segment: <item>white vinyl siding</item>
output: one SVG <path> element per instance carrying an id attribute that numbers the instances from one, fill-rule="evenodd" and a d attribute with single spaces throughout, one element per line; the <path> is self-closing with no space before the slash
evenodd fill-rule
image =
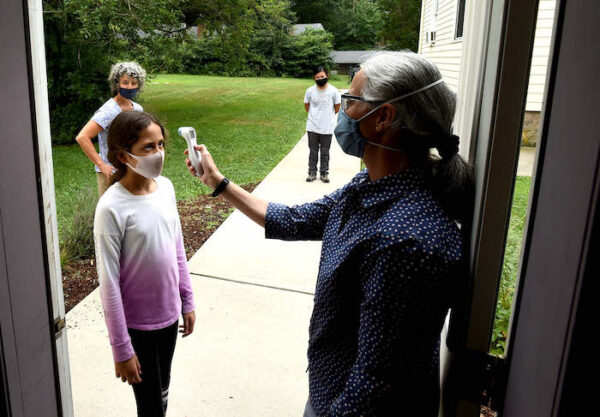
<path id="1" fill-rule="evenodd" d="M 459 0 L 423 0 L 421 22 L 419 46 L 419 52 L 434 62 L 440 70 L 445 81 L 449 87 L 456 91 L 458 86 L 458 76 L 461 65 L 463 43 L 461 39 L 455 39 L 457 15 Z M 530 75 L 526 107 L 526 111 L 541 111 L 544 92 L 555 10 L 556 0 L 540 0 Z M 436 32 L 436 42 L 427 42 L 426 33 L 432 30 Z M 437 5 L 437 16 L 434 15 L 435 2 Z"/>
<path id="2" fill-rule="evenodd" d="M 554 18 L 555 14 L 556 0 L 540 0 L 538 11 L 537 23 L 532 58 L 526 108 L 527 111 L 541 111 L 542 107 L 550 49 Z"/>
<path id="3" fill-rule="evenodd" d="M 419 46 L 419 52 L 437 64 L 446 83 L 456 92 L 458 85 L 458 77 L 462 54 L 462 41 L 454 39 L 456 27 L 457 0 L 423 0 L 422 15 L 422 23 Z M 431 43 L 426 42 L 426 32 L 436 31 L 436 38 L 435 42 Z M 434 8 L 437 1 L 437 17 L 434 13 Z"/>

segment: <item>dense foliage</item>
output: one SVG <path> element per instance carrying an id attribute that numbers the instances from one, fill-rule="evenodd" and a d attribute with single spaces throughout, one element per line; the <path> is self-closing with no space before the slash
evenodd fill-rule
<path id="1" fill-rule="evenodd" d="M 46 51 L 52 134 L 54 144 L 72 143 L 78 131 L 102 103 L 109 98 L 109 88 L 106 80 L 111 64 L 120 60 L 137 60 L 152 74 L 160 72 L 203 74 L 234 76 L 274 76 L 288 75 L 296 77 L 311 75 L 312 68 L 319 64 L 330 64 L 329 53 L 333 50 L 332 34 L 321 31 L 308 31 L 298 36 L 290 34 L 295 17 L 287 0 L 150 0 L 44 0 Z M 192 34 L 188 28 L 197 25 L 198 31 Z"/>
<path id="2" fill-rule="evenodd" d="M 81 0 L 43 0 L 49 101 L 50 106 L 53 143 L 68 143 L 73 141 L 78 131 L 90 117 L 92 112 L 109 97 L 109 88 L 106 80 L 111 64 L 122 56 L 123 51 L 135 50 L 142 32 L 151 32 L 157 29 L 177 26 L 182 14 L 172 7 L 174 0 L 105 0 L 101 1 Z"/>
<path id="3" fill-rule="evenodd" d="M 211 35 L 198 38 L 190 38 L 183 40 L 174 38 L 150 37 L 144 39 L 137 51 L 137 56 L 130 56 L 155 72 L 219 75 L 226 76 L 278 76 L 287 75 L 295 77 L 312 76 L 312 70 L 315 65 L 331 65 L 329 54 L 332 50 L 332 34 L 322 31 L 309 30 L 294 37 L 286 33 L 273 35 L 281 38 L 274 42 L 271 36 L 256 35 L 248 38 L 248 44 L 236 51 L 224 45 L 222 36 Z"/>
<path id="4" fill-rule="evenodd" d="M 417 50 L 420 19 L 421 0 L 294 0 L 291 5 L 299 23 L 321 23 L 325 29 L 334 34 L 334 49 L 339 50 L 367 50 L 377 47 L 392 49 L 406 49 Z"/>

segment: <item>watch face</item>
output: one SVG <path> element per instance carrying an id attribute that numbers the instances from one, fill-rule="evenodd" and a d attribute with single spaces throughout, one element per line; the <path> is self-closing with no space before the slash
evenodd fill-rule
<path id="1" fill-rule="evenodd" d="M 225 177 L 224 177 L 220 184 L 216 187 L 214 191 L 211 195 L 213 197 L 215 197 L 219 195 L 225 188 L 230 181 Z"/>

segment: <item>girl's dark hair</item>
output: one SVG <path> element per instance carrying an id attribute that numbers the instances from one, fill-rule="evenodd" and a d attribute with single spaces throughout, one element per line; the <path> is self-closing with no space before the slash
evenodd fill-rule
<path id="1" fill-rule="evenodd" d="M 393 103 L 398 115 L 392 127 L 398 130 L 401 146 L 409 158 L 411 166 L 420 166 L 425 168 L 430 188 L 436 198 L 450 217 L 463 223 L 469 224 L 472 216 L 474 189 L 472 167 L 458 154 L 459 138 L 451 133 L 456 103 L 456 94 L 442 82 L 423 91 Z M 417 90 L 442 79 L 441 73 L 434 64 L 422 56 L 409 51 L 380 53 L 360 65 L 366 76 L 361 93 L 365 99 L 384 102 Z M 439 157 L 432 155 L 430 151 L 433 147 L 437 149 Z"/>
<path id="2" fill-rule="evenodd" d="M 116 168 L 116 172 L 111 176 L 110 181 L 111 185 L 123 178 L 126 172 L 127 168 L 118 158 L 122 151 L 130 152 L 133 146 L 139 139 L 140 133 L 153 123 L 160 127 L 163 137 L 166 141 L 167 136 L 165 128 L 155 116 L 147 112 L 135 111 L 125 111 L 117 115 L 110 125 L 109 129 L 107 142 L 108 146 L 108 161 Z"/>
<path id="3" fill-rule="evenodd" d="M 329 75 L 327 68 L 324 66 L 320 65 L 316 67 L 315 67 L 313 72 L 313 76 L 314 76 L 321 72 L 325 72 L 328 77 Z"/>

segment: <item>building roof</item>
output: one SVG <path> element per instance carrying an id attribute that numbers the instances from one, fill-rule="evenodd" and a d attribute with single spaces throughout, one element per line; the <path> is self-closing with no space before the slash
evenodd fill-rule
<path id="1" fill-rule="evenodd" d="M 337 64 L 359 64 L 363 62 L 369 58 L 381 52 L 377 50 L 369 50 L 365 51 L 332 51 L 330 54 L 330 58 Z"/>
<path id="2" fill-rule="evenodd" d="M 296 24 L 292 26 L 292 33 L 293 35 L 297 35 L 303 32 L 307 29 L 321 30 L 325 30 L 322 24 L 320 23 L 310 23 L 306 24 Z"/>

